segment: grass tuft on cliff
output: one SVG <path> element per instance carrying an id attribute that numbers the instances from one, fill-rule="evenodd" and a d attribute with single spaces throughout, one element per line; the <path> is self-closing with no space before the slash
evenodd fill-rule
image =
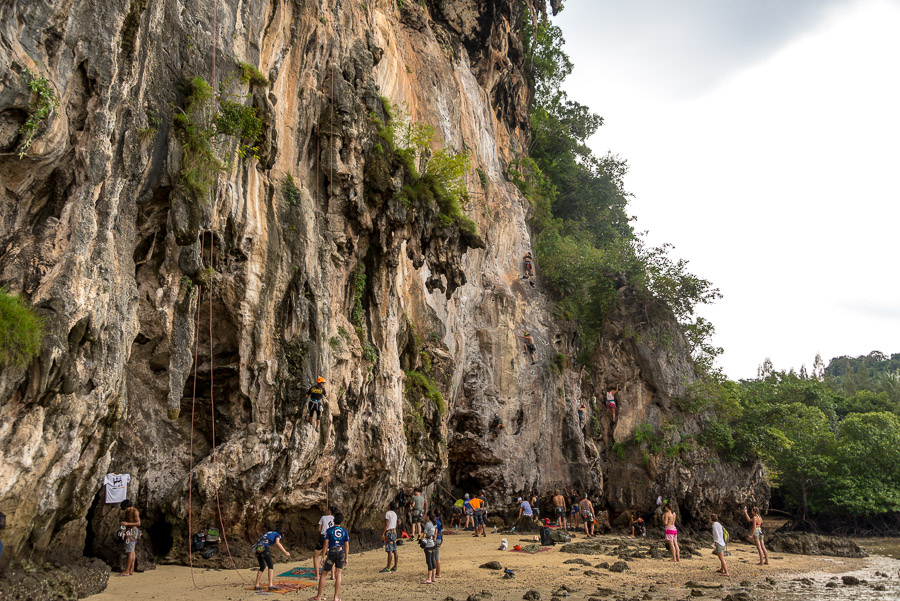
<path id="1" fill-rule="evenodd" d="M 38 76 L 30 70 L 26 68 L 23 74 L 26 85 L 32 93 L 32 98 L 29 105 L 28 118 L 19 130 L 19 134 L 23 136 L 18 155 L 20 159 L 24 157 L 39 132 L 49 118 L 52 112 L 59 105 L 59 100 L 53 88 L 48 80 Z"/>
<path id="2" fill-rule="evenodd" d="M 235 62 L 241 71 L 241 81 L 246 84 L 256 85 L 264 87 L 268 86 L 270 82 L 255 65 L 240 61 Z"/>
<path id="3" fill-rule="evenodd" d="M 0 367 L 9 367 L 13 366 L 22 367 L 26 366 L 39 354 L 43 337 L 43 323 L 30 306 L 18 295 L 11 294 L 4 288 L 0 286 Z"/>
<path id="4" fill-rule="evenodd" d="M 422 398 L 428 398 L 434 403 L 440 415 L 444 414 L 446 410 L 446 406 L 443 397 L 429 376 L 417 370 L 411 370 L 406 372 L 405 391 L 409 399 L 415 402 Z"/>

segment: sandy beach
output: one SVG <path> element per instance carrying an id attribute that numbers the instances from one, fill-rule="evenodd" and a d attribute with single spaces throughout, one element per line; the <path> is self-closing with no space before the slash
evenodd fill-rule
<path id="1" fill-rule="evenodd" d="M 474 538 L 466 533 L 446 536 L 441 552 L 443 577 L 434 585 L 420 584 L 424 576 L 424 555 L 415 543 L 408 543 L 400 548 L 400 569 L 397 573 L 381 574 L 387 558 L 382 550 L 353 553 L 345 571 L 341 598 L 347 601 L 406 599 L 442 601 L 450 597 L 460 601 L 483 591 L 490 592 L 492 601 L 519 601 L 529 590 L 537 590 L 546 601 L 562 586 L 568 587 L 573 599 L 609 598 L 644 599 L 683 599 L 691 594 L 692 588 L 703 593 L 703 597 L 720 599 L 732 591 L 751 590 L 754 599 L 777 598 L 772 582 L 789 582 L 798 575 L 813 572 L 836 574 L 866 569 L 869 560 L 802 556 L 778 553 L 771 554 L 772 565 L 763 567 L 756 565 L 758 558 L 754 546 L 737 542 L 729 544 L 731 577 L 717 575 L 718 561 L 705 547 L 702 555 L 674 564 L 664 559 L 636 559 L 628 561 L 629 569 L 621 574 L 596 566 L 602 562 L 614 563 L 619 557 L 599 555 L 584 555 L 560 552 L 560 546 L 535 554 L 499 551 L 497 547 L 504 535 L 511 544 L 527 544 L 528 535 L 490 534 L 485 538 Z M 253 584 L 255 570 L 208 570 L 174 566 L 161 566 L 155 570 L 129 577 L 112 576 L 106 592 L 90 597 L 92 601 L 196 600 L 199 594 L 203 599 L 240 600 L 265 596 L 306 599 L 314 595 L 315 587 L 284 594 L 259 593 L 242 588 Z M 286 548 L 295 555 L 308 555 L 305 560 L 278 561 L 276 575 L 296 566 L 312 566 L 307 550 L 294 548 L 286 541 Z M 515 578 L 504 580 L 502 572 L 478 567 L 494 559 L 514 571 Z M 624 536 L 606 535 L 596 538 L 605 544 L 617 545 L 636 541 Z M 700 585 L 716 586 L 722 584 L 725 588 L 685 587 L 689 580 Z M 333 599 L 333 587 L 327 583 L 324 599 Z M 649 548 L 651 539 L 636 540 L 644 549 Z M 564 563 L 574 559 L 586 560 L 590 565 Z"/>

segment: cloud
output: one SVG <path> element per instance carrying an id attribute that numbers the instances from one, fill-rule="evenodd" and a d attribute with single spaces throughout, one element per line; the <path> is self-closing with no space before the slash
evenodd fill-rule
<path id="1" fill-rule="evenodd" d="M 900 320 L 900 302 L 892 302 L 894 303 L 860 300 L 841 303 L 842 307 L 848 310 L 860 313 L 869 317 L 873 317 L 879 319 L 887 319 Z"/>
<path id="2" fill-rule="evenodd" d="M 589 2 L 569 2 L 556 21 L 563 29 L 570 43 L 589 44 L 598 56 L 615 56 L 615 64 L 603 64 L 611 80 L 618 82 L 626 72 L 631 80 L 649 86 L 654 92 L 683 97 L 703 93 L 734 72 L 765 58 L 778 50 L 792 39 L 815 26 L 830 10 L 852 0 L 661 0 L 596 0 Z"/>

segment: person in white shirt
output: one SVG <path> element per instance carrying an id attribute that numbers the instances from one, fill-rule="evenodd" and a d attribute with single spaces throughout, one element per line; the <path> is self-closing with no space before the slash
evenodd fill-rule
<path id="1" fill-rule="evenodd" d="M 385 550 L 387 554 L 387 564 L 385 568 L 380 571 L 381 573 L 398 572 L 398 566 L 397 532 L 396 531 L 398 519 L 396 512 L 397 506 L 396 502 L 391 502 L 388 510 L 385 515 L 385 524 L 382 536 L 385 546 Z M 393 567 L 391 566 L 393 556 Z"/>
<path id="2" fill-rule="evenodd" d="M 718 521 L 718 516 L 715 514 L 710 514 L 710 521 L 712 525 L 712 529 L 714 548 L 714 554 L 718 556 L 721 564 L 718 573 L 728 576 L 729 575 L 726 562 L 724 557 L 726 545 L 723 526 Z"/>
<path id="3" fill-rule="evenodd" d="M 326 552 L 324 548 L 325 542 L 325 536 L 328 530 L 334 526 L 334 514 L 338 512 L 335 507 L 328 507 L 330 513 L 322 516 L 318 522 L 319 532 L 320 532 L 316 546 L 314 550 L 314 555 L 313 559 L 316 580 L 319 578 L 320 564 L 320 556 L 324 559 Z M 334 580 L 334 573 L 332 568 L 331 580 Z"/>

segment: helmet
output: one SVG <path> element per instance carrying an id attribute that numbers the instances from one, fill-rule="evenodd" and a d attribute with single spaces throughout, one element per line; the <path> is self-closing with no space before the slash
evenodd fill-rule
<path id="1" fill-rule="evenodd" d="M 318 383 L 324 383 L 326 380 L 322 377 L 318 377 L 316 381 Z"/>
<path id="2" fill-rule="evenodd" d="M 470 496 L 468 493 L 464 495 L 464 499 L 467 500 L 471 499 L 470 498 Z"/>

